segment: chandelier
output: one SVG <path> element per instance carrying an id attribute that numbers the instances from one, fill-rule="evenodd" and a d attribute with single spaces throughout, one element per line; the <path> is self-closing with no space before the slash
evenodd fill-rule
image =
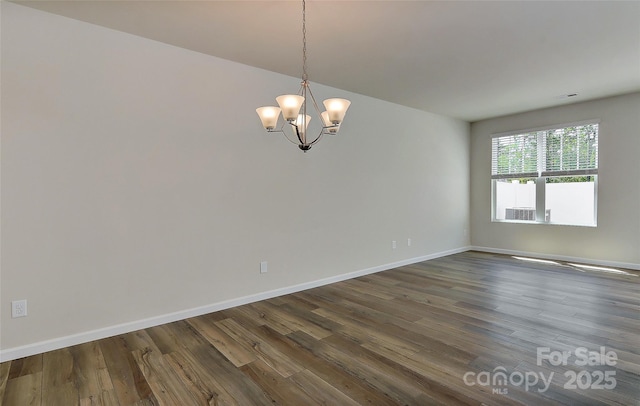
<path id="1" fill-rule="evenodd" d="M 302 15 L 303 69 L 301 86 L 297 94 L 282 95 L 276 98 L 279 107 L 271 106 L 261 107 L 256 110 L 264 127 L 268 133 L 281 133 L 291 142 L 297 145 L 302 151 L 306 152 L 326 134 L 336 136 L 350 103 L 349 99 L 333 98 L 322 101 L 326 111 L 321 112 L 310 88 L 307 75 L 306 22 L 306 9 L 305 0 L 302 0 Z M 309 138 L 307 130 L 312 117 L 307 113 L 312 107 L 308 107 L 309 101 L 317 114 L 322 127 L 317 136 Z M 285 122 L 277 129 L 279 118 L 281 112 Z M 289 127 L 289 131 L 285 131 L 285 127 Z"/>

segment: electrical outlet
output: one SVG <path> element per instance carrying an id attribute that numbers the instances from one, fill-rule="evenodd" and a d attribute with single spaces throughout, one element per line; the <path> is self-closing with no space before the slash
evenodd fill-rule
<path id="1" fill-rule="evenodd" d="M 27 300 L 20 300 L 16 301 L 11 301 L 12 307 L 12 318 L 25 317 L 27 316 Z"/>
<path id="2" fill-rule="evenodd" d="M 263 261 L 261 262 L 260 263 L 260 273 L 267 273 L 268 271 L 268 265 L 267 261 Z"/>
<path id="3" fill-rule="evenodd" d="M 407 245 L 409 248 L 412 244 L 412 240 L 413 239 L 409 238 L 407 240 Z"/>
<path id="4" fill-rule="evenodd" d="M 392 240 L 392 249 L 396 250 L 395 249 L 397 248 L 397 244 L 395 240 Z"/>

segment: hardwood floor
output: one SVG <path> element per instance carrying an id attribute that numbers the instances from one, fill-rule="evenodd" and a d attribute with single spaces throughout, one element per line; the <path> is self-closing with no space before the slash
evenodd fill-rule
<path id="1" fill-rule="evenodd" d="M 640 271 L 616 274 L 561 264 L 535 263 L 495 254 L 466 252 L 173 323 L 0 364 L 0 403 L 7 406 L 42 405 L 363 405 L 497 404 L 640 405 Z M 563 366 L 561 352 L 569 352 Z M 592 365 L 580 365 L 586 358 Z M 575 383 L 575 389 L 564 388 Z"/>

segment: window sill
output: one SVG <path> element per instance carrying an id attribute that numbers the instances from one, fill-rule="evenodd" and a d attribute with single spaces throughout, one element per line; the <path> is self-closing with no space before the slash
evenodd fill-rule
<path id="1" fill-rule="evenodd" d="M 574 227 L 578 227 L 597 228 L 597 224 L 570 224 L 562 223 L 546 222 L 542 222 L 522 220 L 512 220 L 492 219 L 491 222 L 494 223 L 520 224 L 533 225 L 546 225 L 557 226 Z"/>

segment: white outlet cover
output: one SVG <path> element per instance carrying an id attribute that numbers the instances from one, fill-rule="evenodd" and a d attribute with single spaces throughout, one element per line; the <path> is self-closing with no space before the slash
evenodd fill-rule
<path id="1" fill-rule="evenodd" d="M 27 301 L 25 300 L 19 300 L 17 301 L 13 301 L 11 302 L 12 306 L 12 318 L 25 317 L 27 316 Z"/>
<path id="2" fill-rule="evenodd" d="M 260 273 L 264 273 L 268 272 L 268 263 L 267 261 L 263 261 L 261 262 L 260 263 Z"/>

